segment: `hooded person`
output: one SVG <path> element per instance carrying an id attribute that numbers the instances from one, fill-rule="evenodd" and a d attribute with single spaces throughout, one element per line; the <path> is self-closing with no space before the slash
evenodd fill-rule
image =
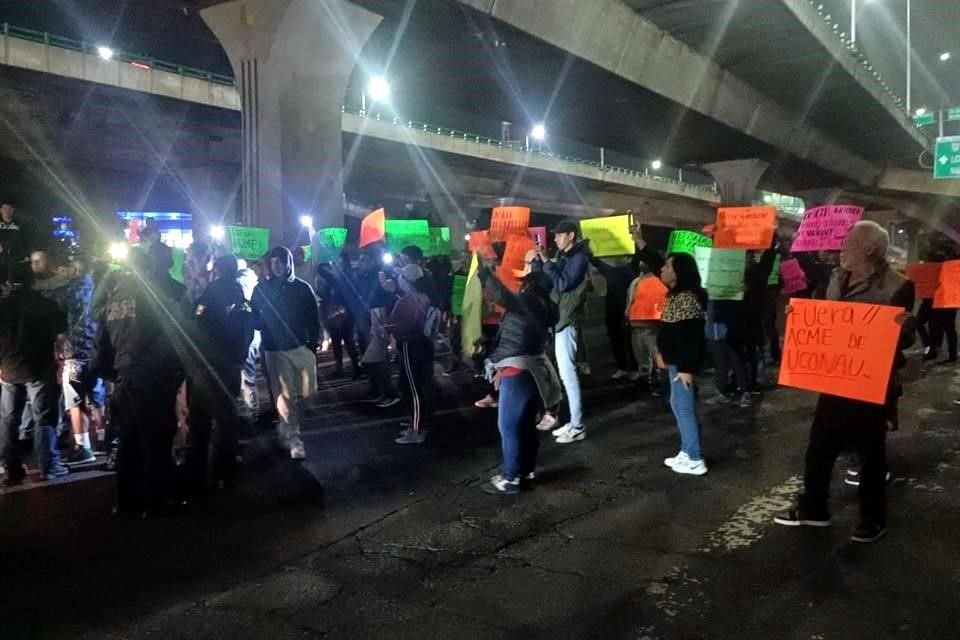
<path id="1" fill-rule="evenodd" d="M 295 276 L 292 252 L 281 246 L 269 251 L 265 257 L 265 278 L 255 287 L 251 302 L 255 324 L 262 334 L 261 346 L 269 383 L 281 421 L 278 430 L 281 441 L 289 450 L 291 459 L 300 460 L 307 456 L 300 434 L 303 401 L 316 392 L 317 382 L 315 353 L 320 334 L 320 326 L 318 308 L 313 290 L 309 284 Z"/>

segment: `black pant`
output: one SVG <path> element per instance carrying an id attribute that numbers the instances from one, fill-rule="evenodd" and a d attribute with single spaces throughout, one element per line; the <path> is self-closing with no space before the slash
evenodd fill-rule
<path id="1" fill-rule="evenodd" d="M 606 307 L 606 330 L 617 368 L 624 371 L 633 371 L 638 368 L 632 354 L 632 349 L 628 336 L 628 330 L 625 325 L 624 308 Z"/>
<path id="2" fill-rule="evenodd" d="M 171 489 L 172 455 L 171 448 L 176 429 L 176 400 L 178 384 L 171 381 L 160 381 L 142 375 L 135 377 L 120 377 L 110 398 L 112 420 L 120 438 L 117 463 L 117 509 L 122 512 L 136 512 L 161 506 L 169 496 Z"/>
<path id="3" fill-rule="evenodd" d="M 381 397 L 391 399 L 396 397 L 397 393 L 392 382 L 391 377 L 390 369 L 387 362 L 377 362 L 373 363 L 367 363 L 364 365 L 369 377 L 371 395 L 375 397 Z"/>
<path id="4" fill-rule="evenodd" d="M 413 339 L 399 341 L 400 385 L 402 394 L 411 413 L 411 430 L 417 433 L 421 432 L 425 423 L 429 422 L 433 412 L 433 343 L 424 336 Z"/>
<path id="5" fill-rule="evenodd" d="M 356 345 L 354 341 L 354 323 L 352 318 L 347 313 L 338 319 L 335 326 L 328 326 L 327 330 L 331 338 L 335 365 L 337 371 L 343 371 L 343 345 L 345 345 L 349 358 L 355 370 L 359 365 L 359 359 Z"/>
<path id="6" fill-rule="evenodd" d="M 190 379 L 188 386 L 188 396 L 190 415 L 190 462 L 191 468 L 190 491 L 195 495 L 202 495 L 205 491 L 209 480 L 222 481 L 226 487 L 232 483 L 236 465 L 237 433 L 241 419 L 236 410 L 236 399 L 240 392 L 241 365 L 224 369 L 219 375 L 198 375 Z"/>
<path id="7" fill-rule="evenodd" d="M 923 346 L 928 348 L 931 347 L 931 338 L 930 334 L 932 329 L 929 325 L 932 319 L 932 299 L 923 299 L 916 313 L 916 330 L 921 339 Z"/>
<path id="8" fill-rule="evenodd" d="M 859 491 L 861 524 L 886 526 L 886 514 L 885 475 L 887 470 L 885 443 L 888 406 L 868 403 L 821 394 L 816 408 L 807 448 L 804 490 L 799 499 L 799 508 L 812 516 L 819 517 L 828 515 L 829 488 L 836 458 L 845 451 L 855 451 L 861 463 Z"/>
<path id="9" fill-rule="evenodd" d="M 768 345 L 770 358 L 772 362 L 779 363 L 781 358 L 781 347 L 780 338 L 777 327 L 777 305 L 778 295 L 775 290 L 773 293 L 768 293 L 768 298 L 764 306 L 763 317 L 763 333 Z"/>
<path id="10" fill-rule="evenodd" d="M 930 319 L 930 344 L 931 352 L 935 354 L 942 344 L 944 335 L 946 335 L 947 342 L 948 356 L 951 360 L 956 360 L 958 353 L 958 337 L 956 325 L 957 309 L 932 309 Z"/>

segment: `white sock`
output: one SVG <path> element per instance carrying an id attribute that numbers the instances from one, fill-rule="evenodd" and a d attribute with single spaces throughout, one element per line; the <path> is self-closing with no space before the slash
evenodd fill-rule
<path id="1" fill-rule="evenodd" d="M 91 443 L 90 439 L 89 432 L 85 432 L 81 434 L 74 434 L 75 443 L 80 447 L 83 447 L 89 449 L 91 448 Z"/>

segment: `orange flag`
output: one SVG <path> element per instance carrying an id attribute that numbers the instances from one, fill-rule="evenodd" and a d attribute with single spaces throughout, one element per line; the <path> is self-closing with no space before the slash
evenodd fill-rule
<path id="1" fill-rule="evenodd" d="M 358 246 L 362 248 L 368 245 L 385 239 L 385 210 L 381 208 L 370 213 L 362 220 L 360 234 L 360 239 Z"/>

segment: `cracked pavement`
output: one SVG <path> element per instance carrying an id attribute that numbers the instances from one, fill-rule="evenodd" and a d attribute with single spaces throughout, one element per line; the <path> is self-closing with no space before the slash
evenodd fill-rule
<path id="1" fill-rule="evenodd" d="M 327 384 L 305 438 L 310 459 L 303 465 L 274 459 L 250 466 L 233 502 L 174 518 L 140 522 L 110 519 L 110 477 L 101 476 L 0 496 L 0 565 L 2 638 L 458 638 L 625 638 L 640 639 L 769 637 L 795 639 L 948 638 L 960 627 L 960 545 L 957 488 L 960 483 L 960 443 L 953 397 L 960 397 L 960 376 L 946 368 L 915 372 L 902 408 L 902 430 L 889 438 L 889 458 L 896 477 L 890 488 L 890 534 L 875 546 L 852 545 L 847 539 L 856 519 L 856 492 L 840 482 L 848 463 L 838 465 L 833 488 L 834 527 L 819 532 L 773 526 L 771 516 L 786 505 L 798 487 L 814 394 L 785 389 L 768 392 L 752 409 L 701 407 L 704 447 L 711 473 L 701 478 L 676 476 L 661 464 L 679 443 L 673 419 L 664 403 L 608 379 L 610 368 L 600 365 L 585 383 L 589 436 L 584 442 L 558 446 L 544 436 L 535 488 L 516 497 L 488 496 L 478 486 L 497 469 L 499 451 L 494 412 L 469 406 L 482 393 L 465 377 L 438 377 L 444 396 L 434 430 L 425 448 L 393 445 L 397 413 L 387 417 L 351 403 L 364 389 L 344 381 Z M 308 490 L 315 477 L 323 484 L 323 496 Z"/>

